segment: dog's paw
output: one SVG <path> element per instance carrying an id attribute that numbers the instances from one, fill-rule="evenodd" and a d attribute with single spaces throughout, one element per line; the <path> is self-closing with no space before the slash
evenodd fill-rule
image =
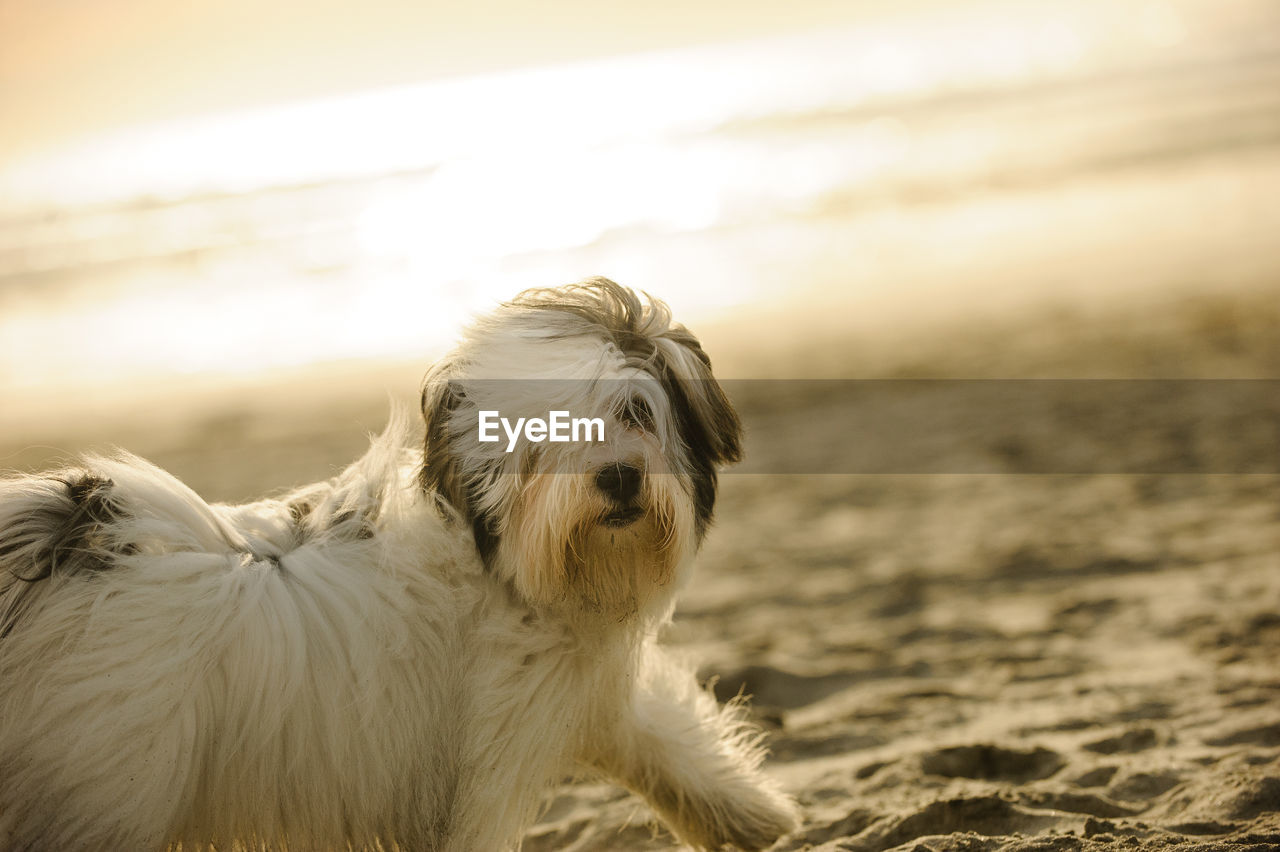
<path id="1" fill-rule="evenodd" d="M 744 805 L 738 810 L 727 815 L 726 826 L 729 830 L 726 842 L 743 850 L 762 850 L 773 846 L 779 838 L 795 830 L 799 822 L 798 808 L 792 800 L 778 793 L 762 791 L 759 801 Z"/>
<path id="2" fill-rule="evenodd" d="M 748 852 L 768 849 L 782 837 L 796 829 L 799 821 L 799 810 L 792 799 L 772 789 L 759 787 L 745 796 L 740 794 L 732 800 L 706 803 L 688 810 L 680 834 L 682 840 L 699 849 L 718 850 L 727 846 Z"/>

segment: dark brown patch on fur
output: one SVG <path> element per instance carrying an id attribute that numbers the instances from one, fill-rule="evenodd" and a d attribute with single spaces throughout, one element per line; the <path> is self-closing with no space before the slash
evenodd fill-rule
<path id="1" fill-rule="evenodd" d="M 374 521 L 368 514 L 360 515 L 353 509 L 347 509 L 335 515 L 329 525 L 329 529 L 338 530 L 350 524 L 358 518 L 359 523 L 355 525 L 354 537 L 363 541 L 375 537 Z"/>
<path id="2" fill-rule="evenodd" d="M 308 500 L 299 498 L 288 503 L 287 506 L 291 518 L 295 525 L 300 525 L 314 509 L 314 505 Z"/>
<path id="3" fill-rule="evenodd" d="M 464 399 L 455 382 L 450 382 L 424 386 L 421 397 L 421 409 L 426 425 L 423 465 L 419 475 L 420 486 L 429 494 L 434 494 L 460 512 L 465 509 L 466 502 L 456 462 L 449 450 L 450 443 L 448 430 L 450 417 Z"/>
<path id="4" fill-rule="evenodd" d="M 567 287 L 527 290 L 508 303 L 513 306 L 544 309 L 574 316 L 600 331 L 630 358 L 646 361 L 652 359 L 656 350 L 655 344 L 641 333 L 645 312 L 643 303 L 635 292 L 603 277 L 595 277 Z M 581 334 L 583 329 L 579 325 L 572 333 Z"/>
<path id="5" fill-rule="evenodd" d="M 135 552 L 134 546 L 115 541 L 107 530 L 125 514 L 113 494 L 114 482 L 85 471 L 69 471 L 62 475 L 49 478 L 65 487 L 65 495 L 53 495 L 0 532 L 0 561 L 18 582 L 31 585 L 54 576 L 70 576 L 109 569 L 117 556 Z M 30 603 L 29 593 L 11 588 L 6 606 L 0 609 L 0 640 L 10 634 Z"/>
<path id="6" fill-rule="evenodd" d="M 338 538 L 366 540 L 375 537 L 381 511 L 386 499 L 385 485 L 378 488 L 371 501 L 356 483 L 349 481 L 348 473 L 325 482 L 309 486 L 288 497 L 285 502 L 293 527 L 295 546 L 316 538 Z"/>
<path id="7" fill-rule="evenodd" d="M 711 377 L 709 360 L 694 340 L 692 345 L 706 371 L 706 375 L 690 382 L 677 376 L 669 364 L 663 363 L 660 378 L 669 397 L 679 433 L 687 451 L 694 500 L 696 531 L 699 540 L 704 536 L 712 521 L 718 488 L 717 466 L 740 461 L 742 428 L 737 414 L 719 384 Z"/>
<path id="8" fill-rule="evenodd" d="M 116 552 L 113 543 L 104 537 L 104 528 L 122 517 L 119 505 L 111 495 L 116 483 L 88 472 L 81 475 L 63 480 L 70 503 L 70 509 L 53 532 L 37 566 L 38 572 L 32 577 L 18 576 L 19 580 L 31 582 L 44 579 L 55 573 L 75 573 L 109 568 Z"/>
<path id="9" fill-rule="evenodd" d="M 652 434 L 656 429 L 656 421 L 648 403 L 641 396 L 633 396 L 624 402 L 616 415 L 619 421 L 628 428 L 635 429 Z"/>
<path id="10" fill-rule="evenodd" d="M 477 548 L 484 563 L 488 565 L 497 548 L 499 538 L 489 517 L 480 510 L 477 497 L 463 480 L 451 447 L 449 424 L 451 416 L 463 400 L 463 393 L 456 383 L 450 381 L 424 387 L 421 402 L 426 429 L 423 465 L 418 478 L 423 491 L 450 507 L 470 523 Z"/>

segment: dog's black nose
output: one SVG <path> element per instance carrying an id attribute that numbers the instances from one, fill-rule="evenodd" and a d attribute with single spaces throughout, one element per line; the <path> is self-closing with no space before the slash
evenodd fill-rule
<path id="1" fill-rule="evenodd" d="M 619 503 L 624 504 L 630 503 L 639 492 L 642 481 L 642 474 L 640 470 L 630 465 L 622 464 L 611 464 L 600 469 L 596 474 L 595 482 L 598 489 Z"/>

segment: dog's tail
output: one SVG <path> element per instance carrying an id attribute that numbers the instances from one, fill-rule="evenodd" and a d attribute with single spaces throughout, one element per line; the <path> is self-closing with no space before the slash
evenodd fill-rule
<path id="1" fill-rule="evenodd" d="M 112 548 L 106 531 L 121 511 L 114 493 L 114 481 L 83 469 L 70 469 L 46 476 L 22 476 L 0 482 L 0 639 L 8 634 L 21 614 L 31 603 L 31 586 L 55 575 L 69 575 L 99 570 L 108 566 L 112 558 Z"/>
<path id="2" fill-rule="evenodd" d="M 47 474 L 23 475 L 0 480 L 0 641 L 9 634 L 20 619 L 53 584 L 112 569 L 122 558 L 143 549 L 161 551 L 235 548 L 243 539 L 212 508 L 176 479 L 142 460 L 122 453 L 116 458 L 89 457 L 79 466 Z"/>
<path id="3" fill-rule="evenodd" d="M 121 515 L 118 501 L 113 495 L 114 481 L 78 468 L 43 477 L 23 477 L 0 483 L 0 562 L 18 581 L 33 582 L 50 577 L 55 573 L 74 573 L 103 567 L 107 562 L 101 541 L 103 529 Z"/>

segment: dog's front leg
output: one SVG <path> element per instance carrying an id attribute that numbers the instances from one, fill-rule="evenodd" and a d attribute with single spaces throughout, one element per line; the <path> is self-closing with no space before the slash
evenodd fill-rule
<path id="1" fill-rule="evenodd" d="M 713 697 L 698 687 L 692 674 L 661 658 L 653 648 L 631 699 L 591 744 L 585 761 L 645 798 L 654 810 L 682 841 L 699 849 L 717 849 L 728 843 L 745 850 L 766 849 L 797 824 L 797 807 L 759 769 L 765 753 L 758 732 L 744 720 L 742 708 L 736 703 L 720 708 Z"/>

